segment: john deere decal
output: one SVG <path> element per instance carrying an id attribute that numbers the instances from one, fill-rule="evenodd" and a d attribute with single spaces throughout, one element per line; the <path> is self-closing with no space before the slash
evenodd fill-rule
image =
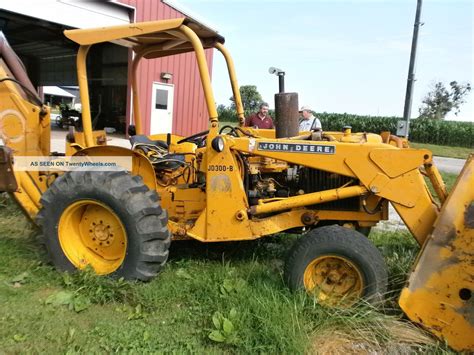
<path id="1" fill-rule="evenodd" d="M 335 154 L 336 148 L 334 145 L 305 144 L 293 143 L 286 143 L 264 142 L 259 142 L 257 150 L 262 151 L 286 152 L 295 153 L 303 153 L 326 154 Z"/>

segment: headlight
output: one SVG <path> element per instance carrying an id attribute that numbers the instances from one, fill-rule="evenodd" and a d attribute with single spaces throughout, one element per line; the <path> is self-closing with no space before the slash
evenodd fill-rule
<path id="1" fill-rule="evenodd" d="M 214 150 L 218 152 L 222 152 L 224 149 L 224 139 L 220 136 L 216 136 L 212 141 L 211 145 Z"/>

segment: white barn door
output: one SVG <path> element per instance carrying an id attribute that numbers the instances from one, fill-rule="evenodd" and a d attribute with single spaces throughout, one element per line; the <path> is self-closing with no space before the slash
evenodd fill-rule
<path id="1" fill-rule="evenodd" d="M 152 89 L 151 111 L 150 134 L 171 133 L 172 129 L 173 108 L 174 86 L 170 84 L 157 83 L 155 82 Z"/>

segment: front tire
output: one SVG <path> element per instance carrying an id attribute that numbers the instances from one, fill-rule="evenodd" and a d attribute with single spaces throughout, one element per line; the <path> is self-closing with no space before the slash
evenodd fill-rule
<path id="1" fill-rule="evenodd" d="M 285 267 L 284 277 L 290 289 L 294 290 L 303 289 L 316 297 L 319 303 L 328 306 L 351 306 L 362 298 L 373 304 L 380 302 L 385 294 L 387 285 L 387 272 L 383 257 L 379 250 L 364 236 L 356 231 L 336 225 L 332 225 L 315 229 L 296 241 L 288 255 Z"/>
<path id="2" fill-rule="evenodd" d="M 109 275 L 146 281 L 156 276 L 163 267 L 168 257 L 168 250 L 170 243 L 170 233 L 167 228 L 167 213 L 160 208 L 158 195 L 147 187 L 140 176 L 132 176 L 124 171 L 95 172 L 91 171 L 73 171 L 66 173 L 57 179 L 41 198 L 42 209 L 38 215 L 38 223 L 42 228 L 47 251 L 56 268 L 63 271 L 82 269 L 89 265 L 100 275 Z"/>

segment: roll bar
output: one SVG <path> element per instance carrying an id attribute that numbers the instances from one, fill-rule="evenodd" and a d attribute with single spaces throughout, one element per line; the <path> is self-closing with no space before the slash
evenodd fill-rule
<path id="1" fill-rule="evenodd" d="M 210 123 L 210 127 L 209 138 L 211 139 L 218 134 L 218 116 L 207 63 L 203 44 L 200 38 L 194 30 L 185 24 L 182 24 L 172 30 L 167 29 L 167 34 L 173 33 L 179 40 L 165 42 L 158 44 L 153 44 L 142 45 L 135 49 L 136 55 L 132 63 L 132 82 L 133 104 L 133 115 L 137 134 L 144 134 L 139 103 L 139 96 L 137 71 L 140 60 L 144 57 L 157 57 L 153 55 L 161 51 L 169 51 L 175 45 L 180 45 L 185 42 L 190 43 L 195 54 L 208 110 Z M 90 147 L 95 145 L 93 141 L 92 126 L 86 64 L 87 55 L 92 44 L 81 44 L 77 56 L 77 66 L 78 82 L 80 90 L 80 95 L 83 108 L 82 113 L 83 127 L 86 147 Z M 240 125 L 242 126 L 244 122 L 244 112 L 233 61 L 228 50 L 223 46 L 222 41 L 215 41 L 212 47 L 218 49 L 223 55 L 226 61 L 228 71 L 235 102 Z"/>

